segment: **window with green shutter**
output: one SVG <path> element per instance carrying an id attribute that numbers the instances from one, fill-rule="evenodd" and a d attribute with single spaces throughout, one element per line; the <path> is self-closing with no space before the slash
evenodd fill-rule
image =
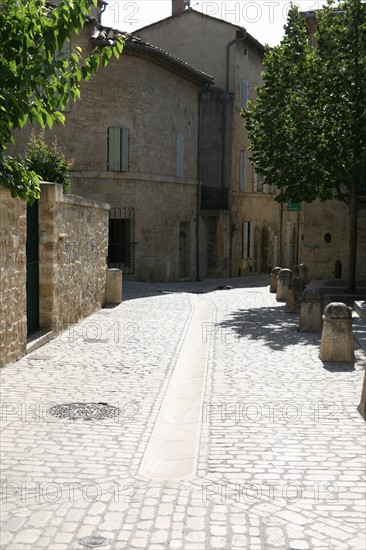
<path id="1" fill-rule="evenodd" d="M 243 80 L 242 83 L 242 107 L 246 109 L 247 108 L 247 104 L 249 92 L 249 83 L 247 80 Z"/>
<path id="2" fill-rule="evenodd" d="M 108 128 L 108 171 L 127 172 L 129 171 L 129 128 L 117 128 Z"/>

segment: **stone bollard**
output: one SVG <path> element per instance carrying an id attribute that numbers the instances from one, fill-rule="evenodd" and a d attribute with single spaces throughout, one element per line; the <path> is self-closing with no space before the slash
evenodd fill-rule
<path id="1" fill-rule="evenodd" d="M 304 281 L 298 277 L 291 279 L 289 286 L 286 303 L 285 311 L 288 313 L 300 313 L 301 307 L 301 302 L 303 293 L 305 286 Z"/>
<path id="2" fill-rule="evenodd" d="M 292 278 L 292 273 L 290 269 L 281 269 L 278 276 L 278 281 L 277 285 L 276 298 L 277 301 L 286 301 L 288 292 L 289 284 Z"/>
<path id="3" fill-rule="evenodd" d="M 321 332 L 322 328 L 322 322 L 323 298 L 320 289 L 312 289 L 306 288 L 303 293 L 301 304 L 299 330 L 302 332 Z"/>
<path id="4" fill-rule="evenodd" d="M 358 405 L 358 410 L 360 413 L 365 419 L 366 421 L 366 370 L 365 372 L 363 382 L 363 387 L 361 396 L 361 400 L 359 406 Z"/>
<path id="5" fill-rule="evenodd" d="M 300 277 L 304 282 L 306 286 L 309 282 L 309 268 L 303 263 L 298 266 L 299 267 Z"/>
<path id="6" fill-rule="evenodd" d="M 106 304 L 120 304 L 122 301 L 122 271 L 119 269 L 112 268 L 114 269 L 106 269 Z"/>
<path id="7" fill-rule="evenodd" d="M 280 267 L 276 267 L 271 270 L 270 288 L 270 293 L 275 293 L 277 292 L 277 288 L 278 276 L 281 270 L 281 268 Z"/>
<path id="8" fill-rule="evenodd" d="M 352 329 L 352 316 L 351 311 L 346 304 L 339 302 L 332 302 L 325 307 L 323 318 L 324 321 L 322 334 L 320 352 L 319 356 L 322 361 L 339 362 L 354 362 L 355 358 L 354 353 L 354 345 Z"/>

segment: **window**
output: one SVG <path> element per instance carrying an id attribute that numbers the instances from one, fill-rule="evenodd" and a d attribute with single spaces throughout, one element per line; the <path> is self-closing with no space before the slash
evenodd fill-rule
<path id="1" fill-rule="evenodd" d="M 258 190 L 258 174 L 253 165 L 253 192 L 257 192 Z"/>
<path id="2" fill-rule="evenodd" d="M 246 181 L 246 151 L 241 149 L 240 154 L 240 172 L 239 179 L 240 191 L 242 192 L 246 192 L 247 188 L 245 187 L 247 186 Z"/>
<path id="3" fill-rule="evenodd" d="M 116 208 L 111 208 L 109 220 L 108 264 L 109 268 L 118 268 L 122 270 L 124 274 L 133 274 L 134 270 L 135 247 L 134 236 L 134 229 L 135 213 L 134 208 Z"/>
<path id="4" fill-rule="evenodd" d="M 249 83 L 247 80 L 243 80 L 242 83 L 242 107 L 246 109 L 247 108 L 247 104 L 249 91 Z"/>
<path id="5" fill-rule="evenodd" d="M 268 187 L 266 183 L 266 176 L 263 176 L 262 181 L 262 189 L 263 193 L 267 193 L 268 191 Z"/>
<path id="6" fill-rule="evenodd" d="M 243 222 L 242 227 L 242 259 L 247 259 L 251 257 L 252 253 L 252 222 Z"/>
<path id="7" fill-rule="evenodd" d="M 62 45 L 61 49 L 56 49 L 53 55 L 53 59 L 54 61 L 59 60 L 68 60 L 71 54 L 71 43 L 68 41 L 64 41 L 63 45 Z M 70 112 L 71 108 L 70 103 L 70 99 L 63 110 L 63 112 Z M 61 75 L 61 74 L 59 70 L 58 71 L 57 70 L 59 79 Z M 70 85 L 68 82 L 68 92 L 70 89 Z M 54 110 L 59 110 L 61 106 L 59 106 Z"/>
<path id="8" fill-rule="evenodd" d="M 129 172 L 129 128 L 108 128 L 108 171 L 121 172 Z"/>
<path id="9" fill-rule="evenodd" d="M 184 177 L 184 157 L 185 141 L 184 134 L 177 131 L 176 136 L 176 176 L 179 177 Z"/>

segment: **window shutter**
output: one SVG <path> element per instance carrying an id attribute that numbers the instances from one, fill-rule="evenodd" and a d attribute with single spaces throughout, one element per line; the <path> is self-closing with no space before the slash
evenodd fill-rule
<path id="1" fill-rule="evenodd" d="M 258 174 L 253 165 L 253 192 L 257 192 L 258 190 Z"/>
<path id="2" fill-rule="evenodd" d="M 248 222 L 249 229 L 248 242 L 248 258 L 252 258 L 254 250 L 254 223 L 250 222 Z"/>
<path id="3" fill-rule="evenodd" d="M 248 95 L 249 91 L 249 84 L 247 80 L 243 80 L 242 83 L 242 106 L 243 108 L 247 108 Z"/>
<path id="4" fill-rule="evenodd" d="M 185 141 L 184 134 L 179 132 L 177 132 L 176 137 L 176 176 L 179 177 L 184 177 L 184 151 Z"/>
<path id="5" fill-rule="evenodd" d="M 53 55 L 53 59 L 55 60 L 57 59 L 68 60 L 71 54 L 71 45 L 70 41 L 65 40 L 62 45 L 61 49 L 56 49 Z M 66 105 L 63 109 L 63 112 L 70 112 L 71 108 L 71 104 L 70 100 L 69 100 Z M 59 79 L 61 76 L 60 72 L 58 69 L 57 71 Z M 70 84 L 69 82 L 67 87 L 69 92 L 70 88 Z M 54 110 L 59 110 L 61 106 L 59 106 Z"/>
<path id="6" fill-rule="evenodd" d="M 240 191 L 245 193 L 246 189 L 246 154 L 245 150 L 241 150 L 243 151 L 240 151 Z"/>
<path id="7" fill-rule="evenodd" d="M 268 187 L 266 183 L 266 176 L 263 176 L 262 183 L 262 187 L 263 193 L 267 193 L 268 191 Z"/>
<path id="8" fill-rule="evenodd" d="M 129 170 L 129 129 L 127 128 L 122 128 L 121 131 L 121 171 L 124 172 L 128 172 Z"/>
<path id="9" fill-rule="evenodd" d="M 120 171 L 121 167 L 121 135 L 120 128 L 108 128 L 108 171 Z"/>

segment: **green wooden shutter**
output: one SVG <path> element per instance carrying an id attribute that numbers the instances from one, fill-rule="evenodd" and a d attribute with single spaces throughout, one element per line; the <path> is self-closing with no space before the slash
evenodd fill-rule
<path id="1" fill-rule="evenodd" d="M 245 193 L 246 189 L 246 154 L 245 150 L 241 150 L 240 153 L 240 191 Z"/>
<path id="2" fill-rule="evenodd" d="M 242 106 L 243 108 L 247 108 L 248 95 L 249 91 L 249 84 L 247 80 L 243 80 L 242 83 Z"/>
<path id="3" fill-rule="evenodd" d="M 121 171 L 121 128 L 108 128 L 108 171 Z"/>
<path id="4" fill-rule="evenodd" d="M 258 173 L 256 171 L 254 165 L 253 168 L 253 192 L 257 192 L 258 190 Z"/>
<path id="5" fill-rule="evenodd" d="M 121 171 L 126 172 L 130 171 L 129 170 L 129 129 L 127 128 L 122 128 L 121 131 Z"/>

